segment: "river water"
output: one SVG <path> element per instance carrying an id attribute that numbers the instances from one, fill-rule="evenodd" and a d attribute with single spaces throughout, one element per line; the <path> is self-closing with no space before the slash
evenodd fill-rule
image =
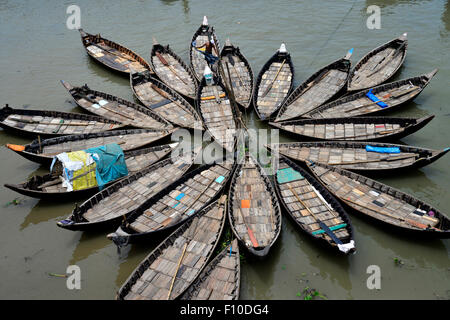
<path id="1" fill-rule="evenodd" d="M 239 46 L 250 62 L 256 76 L 263 64 L 284 41 L 292 56 L 296 71 L 295 80 L 296 85 L 323 66 L 345 55 L 349 48 L 355 48 L 352 58 L 353 65 L 369 50 L 408 31 L 408 53 L 405 63 L 393 80 L 423 74 L 437 67 L 439 72 L 420 96 L 391 115 L 420 117 L 433 114 L 437 117 L 422 130 L 401 140 L 406 144 L 441 149 L 449 146 L 450 127 L 449 90 L 450 68 L 450 1 L 431 0 L 427 1 L 249 1 L 133 1 L 114 3 L 107 1 L 9 1 L 1 0 L 0 5 L 0 92 L 1 102 L 14 107 L 80 112 L 58 80 L 64 79 L 75 85 L 87 84 L 92 88 L 133 100 L 128 78 L 113 73 L 89 59 L 80 41 L 79 33 L 66 27 L 66 8 L 73 3 L 81 8 L 81 26 L 89 33 L 99 33 L 132 49 L 148 59 L 153 35 L 163 44 L 168 43 L 187 62 L 190 39 L 205 15 L 214 26 L 221 43 L 228 37 Z M 341 256 L 317 245 L 300 232 L 288 218 L 284 219 L 280 237 L 268 258 L 262 261 L 247 259 L 242 263 L 241 299 L 303 299 L 298 295 L 306 287 L 314 288 L 329 299 L 450 299 L 449 240 L 424 240 L 396 235 L 353 214 L 352 219 L 358 251 L 354 256 Z M 57 227 L 56 222 L 71 213 L 74 203 L 53 203 L 20 196 L 20 205 L 6 205 L 19 195 L 3 187 L 3 183 L 17 183 L 47 170 L 18 156 L 4 147 L 5 143 L 28 143 L 30 139 L 0 131 L 0 213 L 0 299 L 112 299 L 120 286 L 136 266 L 156 244 L 134 245 L 119 254 L 103 232 L 95 233 L 70 232 Z M 419 198 L 448 213 L 450 208 L 450 170 L 448 156 L 427 167 L 378 179 Z M 48 273 L 64 274 L 68 265 L 78 265 L 81 269 L 81 290 L 67 290 L 65 278 L 49 276 Z M 369 265 L 378 265 L 381 271 L 381 290 L 369 290 L 366 284 Z M 381 7 L 381 29 L 368 29 L 366 21 L 369 16 L 366 10 L 371 4 Z M 247 115 L 248 127 L 265 128 L 253 112 Z M 280 133 L 280 141 L 295 140 Z M 396 258 L 404 264 L 395 264 Z"/>

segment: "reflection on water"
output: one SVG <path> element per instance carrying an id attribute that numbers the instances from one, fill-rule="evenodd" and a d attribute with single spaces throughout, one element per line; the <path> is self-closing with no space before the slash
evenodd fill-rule
<path id="1" fill-rule="evenodd" d="M 54 220 L 55 222 L 60 218 L 64 218 L 72 211 L 73 207 L 73 203 L 61 203 L 49 201 L 45 201 L 26 197 L 27 201 L 37 201 L 36 205 L 34 206 L 26 216 L 23 222 L 21 223 L 20 228 L 21 231 L 25 229 L 31 225 L 36 225 L 42 222 Z M 55 226 L 56 228 L 56 222 Z"/>
<path id="2" fill-rule="evenodd" d="M 442 16 L 442 20 L 444 24 L 446 30 L 449 31 L 450 31 L 450 0 L 447 0 L 444 6 L 444 10 Z"/>
<path id="3" fill-rule="evenodd" d="M 113 245 L 113 244 L 110 240 L 106 238 L 105 234 L 101 233 L 95 233 L 97 234 L 86 232 L 76 232 L 68 231 L 64 230 L 64 232 L 69 232 L 74 234 L 74 237 L 78 237 L 79 234 L 82 234 L 78 244 L 73 252 L 72 257 L 69 262 L 70 265 L 74 265 L 83 260 L 87 258 L 100 250 Z M 105 233 L 108 231 L 106 229 Z"/>

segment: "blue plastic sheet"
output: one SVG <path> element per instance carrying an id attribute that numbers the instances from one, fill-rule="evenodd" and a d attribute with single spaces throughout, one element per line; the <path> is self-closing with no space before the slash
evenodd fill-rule
<path id="1" fill-rule="evenodd" d="M 94 156 L 93 157 L 96 164 L 96 179 L 100 190 L 108 183 L 121 177 L 128 175 L 128 170 L 126 165 L 123 151 L 118 144 L 110 144 L 102 146 L 88 149 L 84 150 L 85 152 L 98 155 L 98 157 Z"/>
<path id="2" fill-rule="evenodd" d="M 401 151 L 399 147 L 376 147 L 368 145 L 366 145 L 366 151 L 369 152 L 388 153 L 400 153 Z"/>
<path id="3" fill-rule="evenodd" d="M 377 105 L 378 105 L 382 108 L 388 107 L 388 105 L 380 100 L 379 98 L 372 93 L 372 89 L 370 89 L 366 94 L 367 97 L 374 102 L 378 102 Z"/>
<path id="4" fill-rule="evenodd" d="M 294 170 L 294 169 L 290 167 L 288 168 L 281 169 L 277 171 L 277 181 L 280 183 L 284 183 L 296 180 L 301 180 L 305 178 L 299 173 L 300 172 Z"/>

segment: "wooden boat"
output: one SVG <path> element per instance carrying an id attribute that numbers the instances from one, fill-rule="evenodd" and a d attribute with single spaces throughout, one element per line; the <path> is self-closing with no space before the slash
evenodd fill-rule
<path id="1" fill-rule="evenodd" d="M 357 172 L 365 173 L 374 172 L 395 172 L 401 169 L 418 168 L 430 164 L 445 155 L 450 149 L 437 150 L 394 144 L 366 142 L 334 141 L 325 141 L 321 142 L 300 142 L 273 144 L 267 147 L 273 152 L 278 152 L 283 155 L 292 159 L 305 162 L 309 161 L 318 162 Z M 375 152 L 376 148 L 390 148 L 381 151 Z"/>
<path id="2" fill-rule="evenodd" d="M 189 219 L 171 234 L 143 260 L 128 278 L 118 291 L 116 300 L 173 300 L 178 298 L 200 274 L 205 267 L 219 241 L 225 222 L 225 203 L 226 195 L 203 209 L 196 215 Z"/>
<path id="3" fill-rule="evenodd" d="M 189 46 L 189 50 L 190 64 L 196 78 L 198 82 L 202 81 L 205 66 L 209 65 L 213 69 L 217 69 L 217 61 L 212 65 L 208 64 L 208 63 L 203 52 L 203 48 L 197 49 L 194 47 L 200 47 L 206 44 L 208 40 L 211 41 L 211 39 L 214 43 L 211 42 L 212 46 L 212 55 L 219 58 L 219 51 L 220 45 L 214 30 L 214 27 L 208 25 L 208 21 L 205 15 L 202 24 L 197 30 L 194 34 Z"/>
<path id="4" fill-rule="evenodd" d="M 79 106 L 89 112 L 111 120 L 117 121 L 132 127 L 141 128 L 164 129 L 169 129 L 173 126 L 167 121 L 152 111 L 148 108 L 112 95 L 90 89 L 86 84 L 81 87 L 74 87 L 67 82 L 63 80 L 61 82 L 68 91 L 78 106 Z"/>
<path id="5" fill-rule="evenodd" d="M 220 79 L 214 76 L 214 83 L 211 85 L 207 85 L 205 79 L 202 80 L 199 87 L 197 101 L 198 109 L 206 129 L 216 142 L 228 152 L 233 152 L 236 141 L 237 120 L 236 110 L 231 105 L 224 86 Z"/>
<path id="6" fill-rule="evenodd" d="M 348 80 L 347 89 L 349 91 L 361 90 L 379 85 L 386 81 L 396 73 L 403 63 L 405 59 L 407 51 L 407 32 L 398 37 L 374 49 L 364 56 L 355 66 L 351 72 Z"/>
<path id="7" fill-rule="evenodd" d="M 149 198 L 164 189 L 177 180 L 189 170 L 201 148 L 197 148 L 188 153 L 176 158 L 172 156 L 166 159 L 160 161 L 146 168 L 134 173 L 97 193 L 80 205 L 75 207 L 70 216 L 63 220 L 56 222 L 58 226 L 65 229 L 75 231 L 88 231 L 104 227 L 119 226 L 121 221 L 141 205 Z"/>
<path id="8" fill-rule="evenodd" d="M 332 247 L 346 254 L 355 252 L 355 247 L 353 237 L 353 230 L 349 217 L 338 201 L 314 178 L 304 170 L 285 157 L 280 157 L 275 180 L 275 188 L 284 207 L 291 217 L 300 228 L 303 231 L 315 239 Z"/>
<path id="9" fill-rule="evenodd" d="M 282 44 L 280 48 L 265 64 L 258 75 L 253 93 L 253 103 L 258 117 L 262 120 L 268 120 L 280 107 L 292 90 L 294 79 L 294 68 L 290 54 L 287 52 L 284 44 Z"/>
<path id="10" fill-rule="evenodd" d="M 259 257 L 263 257 L 267 255 L 271 247 L 275 242 L 280 234 L 282 221 L 281 212 L 276 194 L 270 181 L 266 174 L 257 161 L 247 151 L 242 163 L 238 163 L 232 178 L 229 192 L 228 211 L 230 225 L 233 232 L 236 237 L 250 253 Z"/>
<path id="11" fill-rule="evenodd" d="M 239 247 L 236 238 L 232 243 L 219 253 L 203 270 L 193 283 L 192 283 L 181 297 L 180 300 L 238 300 L 240 288 L 240 260 Z"/>
<path id="12" fill-rule="evenodd" d="M 197 80 L 192 70 L 184 62 L 169 46 L 170 45 L 163 46 L 154 40 L 153 46 L 151 52 L 151 57 L 150 61 L 153 69 L 156 74 L 165 84 L 183 95 L 192 99 L 195 99 L 197 90 Z"/>
<path id="13" fill-rule="evenodd" d="M 230 82 L 228 72 L 230 73 L 232 86 L 236 101 L 240 105 L 245 108 L 249 107 L 252 101 L 254 78 L 251 67 L 248 61 L 241 52 L 239 47 L 234 47 L 228 39 L 222 49 L 220 56 L 224 66 L 225 80 L 229 84 Z"/>
<path id="14" fill-rule="evenodd" d="M 166 188 L 149 199 L 126 218 L 115 232 L 106 236 L 111 240 L 119 247 L 132 243 L 148 239 L 178 226 L 194 215 L 211 201 L 221 192 L 232 173 L 234 164 L 229 162 L 224 162 L 220 163 L 211 163 L 200 167 L 186 174 Z"/>
<path id="15" fill-rule="evenodd" d="M 195 109 L 179 94 L 151 76 L 150 72 L 146 71 L 142 73 L 137 73 L 131 70 L 130 77 L 130 82 L 133 93 L 140 102 L 163 118 L 178 126 L 189 128 L 197 128 L 201 130 L 201 122 L 200 117 Z"/>
<path id="16" fill-rule="evenodd" d="M 89 196 L 99 191 L 98 186 L 78 190 L 68 191 L 63 185 L 58 173 L 50 173 L 43 176 L 34 176 L 24 183 L 18 184 L 5 184 L 5 187 L 24 195 L 35 198 L 53 200 L 59 200 L 76 199 Z M 126 166 L 127 166 L 129 174 L 139 171 L 158 161 L 172 151 L 174 144 L 167 145 L 143 149 L 128 151 L 124 152 Z M 109 185 L 123 178 L 119 178 L 107 184 Z"/>
<path id="17" fill-rule="evenodd" d="M 71 113 L 55 111 L 39 110 L 15 109 L 11 108 L 7 104 L 4 108 L 0 109 L 0 126 L 5 129 L 10 130 L 19 134 L 50 136 L 58 136 L 72 134 L 83 134 L 107 131 L 124 127 L 125 125 L 119 122 L 96 116 L 76 113 Z"/>
<path id="18" fill-rule="evenodd" d="M 326 118 L 322 119 L 313 119 L 293 120 L 276 123 L 270 122 L 271 125 L 280 129 L 309 139 L 322 140 L 353 140 L 366 141 L 391 140 L 399 139 L 415 132 L 422 128 L 434 118 L 434 115 L 421 118 L 371 117 Z"/>
<path id="19" fill-rule="evenodd" d="M 10 149 L 28 160 L 45 165 L 50 166 L 54 156 L 60 153 L 78 151 L 113 143 L 119 144 L 123 151 L 137 149 L 170 135 L 175 130 L 135 129 L 129 129 L 127 130 L 117 130 L 95 133 L 72 135 L 51 138 L 43 140 L 38 139 L 34 140 L 29 144 L 23 146 L 21 145 L 7 144 L 6 146 Z"/>
<path id="20" fill-rule="evenodd" d="M 83 46 L 84 46 L 88 55 L 98 62 L 118 72 L 124 73 L 126 74 L 130 72 L 130 67 L 137 71 L 141 72 L 147 70 L 151 70 L 150 65 L 141 57 L 133 51 L 110 40 L 101 37 L 100 34 L 95 35 L 84 32 L 83 29 L 79 29 Z"/>
<path id="21" fill-rule="evenodd" d="M 277 116 L 274 121 L 277 122 L 300 117 L 328 101 L 345 87 L 347 82 L 351 66 L 350 58 L 354 49 L 348 51 L 345 57 L 335 61 L 319 70 L 301 84 L 289 95 L 280 108 Z"/>
<path id="22" fill-rule="evenodd" d="M 428 84 L 437 72 L 437 68 L 429 73 L 417 77 L 413 77 L 406 79 L 382 85 L 345 96 L 339 99 L 323 105 L 303 115 L 303 117 L 314 118 L 327 118 L 350 117 L 363 115 L 376 114 L 394 109 L 396 107 L 412 100 L 420 94 Z"/>
<path id="23" fill-rule="evenodd" d="M 349 171 L 319 163 L 311 163 L 307 165 L 313 173 L 322 183 L 325 187 L 344 203 L 355 210 L 375 220 L 393 227 L 398 230 L 407 231 L 418 234 L 442 238 L 450 238 L 450 219 L 437 209 L 412 196 L 402 192 L 397 189 Z"/>

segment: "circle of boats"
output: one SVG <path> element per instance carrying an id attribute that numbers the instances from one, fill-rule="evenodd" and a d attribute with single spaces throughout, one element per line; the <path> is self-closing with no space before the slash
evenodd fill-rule
<path id="1" fill-rule="evenodd" d="M 437 150 L 380 142 L 395 140 L 415 132 L 431 121 L 433 116 L 418 119 L 380 116 L 384 111 L 395 109 L 418 96 L 438 71 L 385 84 L 402 66 L 407 50 L 407 35 L 403 34 L 369 52 L 352 69 L 350 59 L 353 51 L 322 68 L 294 89 L 294 62 L 283 44 L 264 65 L 255 80 L 250 64 L 241 51 L 228 40 L 221 50 L 215 31 L 205 18 L 189 44 L 190 65 L 186 64 L 168 45 L 162 46 L 154 39 L 149 63 L 133 51 L 110 40 L 80 30 L 82 43 L 91 58 L 110 69 L 129 76 L 132 91 L 139 104 L 84 86 L 76 87 L 65 81 L 61 81 L 78 106 L 93 115 L 40 110 L 14 109 L 6 105 L 0 112 L 0 125 L 5 129 L 39 138 L 24 146 L 8 144 L 8 148 L 27 159 L 48 166 L 56 154 L 116 143 L 122 148 L 130 175 L 111 182 L 100 191 L 95 187 L 69 192 L 65 191 L 53 175 L 36 176 L 21 184 L 5 184 L 9 188 L 26 196 L 54 200 L 70 200 L 89 197 L 66 218 L 56 224 L 63 229 L 87 231 L 117 226 L 117 230 L 107 235 L 118 247 L 170 233 L 139 265 L 120 288 L 116 299 L 238 299 L 240 284 L 240 257 L 238 241 L 251 255 L 266 257 L 279 236 L 282 225 L 282 208 L 302 232 L 333 250 L 347 254 L 356 252 L 351 222 L 347 212 L 361 214 L 393 232 L 406 232 L 412 235 L 448 238 L 450 234 L 450 219 L 436 208 L 410 195 L 360 174 L 395 172 L 425 166 L 442 157 L 449 149 Z M 265 145 L 278 161 L 278 168 L 272 168 L 273 179 L 269 179 L 265 170 L 246 149 L 241 153 L 243 161 L 237 161 L 237 140 L 229 135 L 239 128 L 240 109 L 247 110 L 252 106 L 261 120 L 293 137 L 297 136 L 310 141 Z M 178 148 L 178 143 L 148 146 L 174 133 L 178 127 L 206 131 L 227 151 L 235 154 L 234 160 L 219 161 L 192 169 L 195 160 L 202 151 L 200 146 L 173 157 L 167 157 Z M 235 239 L 217 251 L 227 217 Z M 203 72 L 208 65 L 215 71 L 213 85 L 205 83 Z M 206 43 L 214 45 L 211 54 L 203 49 Z M 219 67 L 226 71 L 220 76 Z"/>

